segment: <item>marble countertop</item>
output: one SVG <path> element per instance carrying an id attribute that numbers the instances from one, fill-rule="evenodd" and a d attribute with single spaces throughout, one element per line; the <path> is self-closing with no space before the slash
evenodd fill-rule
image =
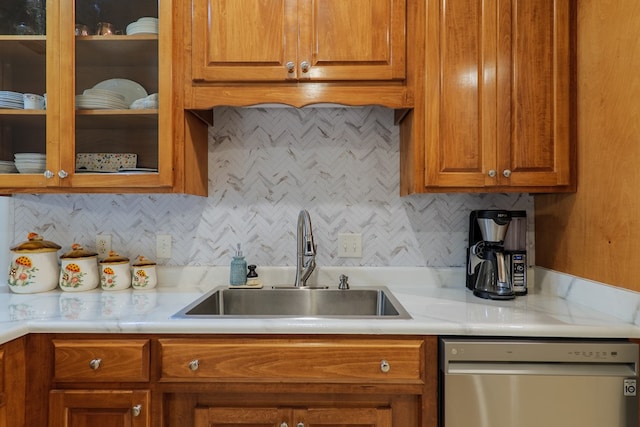
<path id="1" fill-rule="evenodd" d="M 601 285 L 575 283 L 577 279 L 544 271 L 536 273 L 541 278 L 529 294 L 511 301 L 489 301 L 475 297 L 463 286 L 463 273 L 454 269 L 382 269 L 350 272 L 351 288 L 369 285 L 386 285 L 410 314 L 412 319 L 396 319 L 278 318 L 175 319 L 171 316 L 228 278 L 228 269 L 193 268 L 189 269 L 167 269 L 160 274 L 162 285 L 152 290 L 65 292 L 58 290 L 36 294 L 14 294 L 5 286 L 0 288 L 0 342 L 5 342 L 31 332 L 106 333 L 164 333 L 321 334 L 393 334 L 504 336 L 525 337 L 640 338 L 640 328 L 634 320 L 637 303 L 629 304 L 628 312 L 608 311 L 607 305 L 595 306 L 588 301 L 595 301 L 637 298 L 638 294 Z M 289 270 L 275 270 L 267 274 L 274 284 L 287 279 Z M 326 269 L 315 280 L 338 276 L 338 270 Z"/>

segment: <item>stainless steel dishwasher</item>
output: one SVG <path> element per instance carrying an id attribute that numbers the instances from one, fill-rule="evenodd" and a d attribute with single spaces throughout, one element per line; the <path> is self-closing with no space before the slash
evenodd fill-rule
<path id="1" fill-rule="evenodd" d="M 637 394 L 638 360 L 638 345 L 626 341 L 542 340 L 458 339 L 440 339 L 440 427 L 638 427 L 638 398 Z"/>

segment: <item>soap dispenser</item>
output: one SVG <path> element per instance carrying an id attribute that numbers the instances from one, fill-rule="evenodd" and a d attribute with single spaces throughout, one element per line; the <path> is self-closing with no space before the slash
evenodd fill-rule
<path id="1" fill-rule="evenodd" d="M 236 252 L 231 262 L 230 269 L 230 286 L 241 286 L 246 285 L 247 277 L 247 264 L 242 252 L 240 243 L 238 243 Z"/>

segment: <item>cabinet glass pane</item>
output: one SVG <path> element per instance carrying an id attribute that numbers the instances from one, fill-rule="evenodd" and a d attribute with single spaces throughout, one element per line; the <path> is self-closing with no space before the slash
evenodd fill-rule
<path id="1" fill-rule="evenodd" d="M 45 154 L 46 132 L 46 115 L 43 96 L 46 92 L 46 48 L 45 23 L 46 19 L 45 0 L 1 0 L 0 5 L 0 174 L 15 173 L 14 158 L 15 153 L 36 153 Z M 44 171 L 44 157 L 30 156 L 29 160 L 22 157 L 19 161 L 20 170 L 25 173 L 39 173 Z"/>
<path id="2" fill-rule="evenodd" d="M 75 134 L 76 172 L 113 172 L 120 166 L 128 169 L 132 167 L 157 172 L 158 163 L 158 0 L 138 0 L 125 2 L 120 0 L 76 0 L 75 5 L 75 89 L 76 123 Z M 107 156 L 103 157 L 87 156 L 96 153 L 135 154 L 135 160 L 131 160 L 131 156 Z"/>

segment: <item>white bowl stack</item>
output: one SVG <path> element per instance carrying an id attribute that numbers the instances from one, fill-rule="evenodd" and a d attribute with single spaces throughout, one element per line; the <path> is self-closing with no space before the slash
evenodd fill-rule
<path id="1" fill-rule="evenodd" d="M 145 34 L 158 34 L 158 18 L 150 17 L 142 17 L 136 21 L 129 24 L 126 28 L 126 35 Z"/>
<path id="2" fill-rule="evenodd" d="M 0 160 L 0 172 L 1 174 L 10 173 L 16 173 L 17 171 L 15 164 L 13 161 L 8 161 Z"/>
<path id="3" fill-rule="evenodd" d="M 20 173 L 43 173 L 46 168 L 46 158 L 45 154 L 37 153 L 17 153 L 14 155 L 15 159 L 15 166 Z"/>

